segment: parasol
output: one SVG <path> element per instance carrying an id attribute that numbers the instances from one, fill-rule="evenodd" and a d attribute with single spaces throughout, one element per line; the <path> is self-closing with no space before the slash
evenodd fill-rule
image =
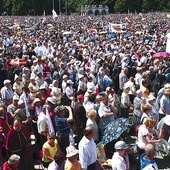
<path id="1" fill-rule="evenodd" d="M 170 56 L 170 53 L 166 52 L 158 52 L 154 54 L 153 57 L 156 58 L 166 57 Z"/>
<path id="2" fill-rule="evenodd" d="M 28 64 L 27 60 L 23 59 L 15 58 L 17 59 L 12 59 L 10 62 L 10 63 L 13 67 L 15 65 L 22 66 L 26 66 Z"/>
<path id="3" fill-rule="evenodd" d="M 102 141 L 105 145 L 119 138 L 123 132 L 127 130 L 129 123 L 129 119 L 127 118 L 119 118 L 115 119 L 115 120 L 111 122 L 107 125 L 103 135 L 103 139 Z"/>
<path id="4" fill-rule="evenodd" d="M 92 33 L 97 33 L 97 29 L 91 29 L 93 28 L 89 29 L 89 32 Z"/>

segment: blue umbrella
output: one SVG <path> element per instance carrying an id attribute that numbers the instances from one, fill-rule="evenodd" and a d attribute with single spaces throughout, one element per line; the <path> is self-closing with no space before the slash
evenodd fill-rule
<path id="1" fill-rule="evenodd" d="M 127 38 L 132 36 L 132 34 L 130 33 L 128 33 L 124 35 L 124 38 Z"/>
<path id="2" fill-rule="evenodd" d="M 113 141 L 114 140 L 118 139 L 124 131 L 126 131 L 129 125 L 129 119 L 127 118 L 118 118 L 108 124 L 106 127 L 105 131 L 104 132 L 102 141 L 104 144 L 105 145 Z"/>

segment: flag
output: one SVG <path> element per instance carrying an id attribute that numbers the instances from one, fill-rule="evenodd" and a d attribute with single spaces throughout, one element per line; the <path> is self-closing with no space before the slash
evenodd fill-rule
<path id="1" fill-rule="evenodd" d="M 54 19 L 58 17 L 58 16 L 54 9 L 52 11 L 52 18 Z"/>
<path id="2" fill-rule="evenodd" d="M 46 17 L 45 10 L 44 10 L 42 23 L 44 23 L 46 19 Z"/>
<path id="3" fill-rule="evenodd" d="M 46 115 L 48 127 L 49 133 L 54 133 L 54 128 L 49 114 L 48 107 L 46 105 Z"/>
<path id="4" fill-rule="evenodd" d="M 93 20 L 90 15 L 89 17 L 88 15 L 88 21 L 92 22 Z"/>
<path id="5" fill-rule="evenodd" d="M 132 22 L 127 18 L 129 17 L 126 17 L 125 20 L 125 22 L 129 24 L 130 23 Z"/>

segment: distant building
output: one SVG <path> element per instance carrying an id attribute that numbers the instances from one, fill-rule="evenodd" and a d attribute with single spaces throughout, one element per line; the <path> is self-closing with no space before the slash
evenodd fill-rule
<path id="1" fill-rule="evenodd" d="M 107 15 L 109 13 L 109 9 L 107 5 L 106 6 L 100 5 L 99 6 L 93 5 L 89 6 L 91 5 L 85 5 L 83 6 L 82 4 L 81 9 L 81 15 L 87 15 L 91 14 L 98 15 Z"/>

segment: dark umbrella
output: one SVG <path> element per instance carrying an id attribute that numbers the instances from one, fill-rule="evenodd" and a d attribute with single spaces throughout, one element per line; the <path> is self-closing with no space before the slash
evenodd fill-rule
<path id="1" fill-rule="evenodd" d="M 111 122 L 107 125 L 105 130 L 104 133 L 103 139 L 102 141 L 104 144 L 105 145 L 114 140 L 118 139 L 122 133 L 126 130 L 127 130 L 127 128 L 129 124 L 129 119 L 127 118 L 118 118 L 116 119 L 112 122 Z"/>

